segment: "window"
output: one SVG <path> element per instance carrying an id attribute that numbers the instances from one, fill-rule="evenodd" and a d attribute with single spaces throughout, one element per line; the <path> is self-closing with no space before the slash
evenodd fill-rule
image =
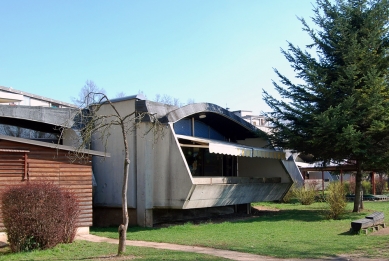
<path id="1" fill-rule="evenodd" d="M 192 136 L 192 127 L 191 119 L 183 119 L 179 121 L 175 123 L 174 124 L 174 130 L 176 134 L 186 135 L 188 136 Z"/>
<path id="2" fill-rule="evenodd" d="M 198 176 L 237 176 L 237 157 L 228 155 L 209 153 L 209 149 L 205 148 L 193 147 L 182 147 L 183 152 L 191 173 L 193 177 Z"/>
<path id="3" fill-rule="evenodd" d="M 193 136 L 192 130 L 192 120 L 190 119 L 183 119 L 173 124 L 173 127 L 176 134 L 184 135 L 188 136 L 192 136 L 203 138 L 208 138 L 212 139 L 225 141 L 226 139 L 223 135 L 218 132 L 211 127 L 200 121 L 195 120 L 194 123 L 194 134 Z"/>

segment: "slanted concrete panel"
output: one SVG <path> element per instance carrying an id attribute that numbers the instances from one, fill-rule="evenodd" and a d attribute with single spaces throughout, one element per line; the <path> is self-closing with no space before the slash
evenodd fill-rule
<path id="1" fill-rule="evenodd" d="M 62 137 L 63 145 L 70 146 L 77 148 L 82 144 L 82 138 L 80 133 L 79 132 L 79 131 L 76 132 L 75 130 L 70 128 L 67 128 L 63 130 Z"/>
<path id="2" fill-rule="evenodd" d="M 196 185 L 190 197 L 185 203 L 184 209 L 199 208 L 220 206 L 240 204 L 263 201 L 268 201 L 279 200 L 289 188 L 290 184 L 282 183 L 264 183 L 260 184 L 223 184 L 201 185 Z"/>
<path id="3" fill-rule="evenodd" d="M 238 162 L 238 168 L 239 174 L 238 172 L 239 177 L 262 177 L 266 178 L 281 177 L 281 183 L 291 183 L 292 180 L 289 174 L 284 167 L 282 161 L 274 159 L 256 158 L 239 157 Z"/>
<path id="4" fill-rule="evenodd" d="M 301 173 L 294 160 L 292 159 L 290 160 L 283 160 L 282 162 L 286 169 L 290 175 L 292 180 L 298 185 L 296 186 L 303 186 L 304 184 L 304 179 Z M 320 177 L 321 179 L 321 176 Z"/>
<path id="5" fill-rule="evenodd" d="M 24 106 L 15 106 L 5 105 L 0 107 L 0 117 L 4 117 L 31 121 L 36 122 L 40 122 L 57 126 L 61 126 L 69 128 L 73 126 L 74 122 L 73 120 L 77 113 L 78 113 L 78 109 L 70 108 L 56 108 L 46 107 Z"/>
<path id="6" fill-rule="evenodd" d="M 159 208 L 182 208 L 187 197 L 192 187 L 192 182 L 190 172 L 177 140 L 174 137 L 172 125 L 168 125 L 163 134 L 163 139 L 158 140 L 153 152 L 155 160 L 154 184 L 154 207 Z"/>

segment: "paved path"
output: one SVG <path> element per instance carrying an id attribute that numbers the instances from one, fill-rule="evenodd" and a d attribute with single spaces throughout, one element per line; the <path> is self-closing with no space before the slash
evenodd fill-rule
<path id="1" fill-rule="evenodd" d="M 252 254 L 233 251 L 216 249 L 204 247 L 190 246 L 174 244 L 166 243 L 161 243 L 142 241 L 137 241 L 127 240 L 126 243 L 129 246 L 148 247 L 160 249 L 174 250 L 177 251 L 192 252 L 211 255 L 239 261 L 294 261 L 297 259 L 282 259 L 274 258 Z M 114 244 L 118 244 L 118 239 L 113 239 L 102 237 L 97 236 L 89 234 L 90 235 L 79 235 L 75 238 L 78 240 L 85 240 L 95 242 L 105 242 Z"/>
<path id="2" fill-rule="evenodd" d="M 239 261 L 318 261 L 322 260 L 329 261 L 387 261 L 387 259 L 372 259 L 360 257 L 355 257 L 341 256 L 332 258 L 318 259 L 283 259 L 264 256 L 234 251 L 217 249 L 204 247 L 190 246 L 174 244 L 166 243 L 161 243 L 142 241 L 137 241 L 127 240 L 126 243 L 128 246 L 149 247 L 159 249 L 175 250 L 176 251 L 191 252 L 216 256 Z M 114 244 L 118 244 L 118 239 L 114 239 L 96 236 L 89 234 L 87 235 L 77 235 L 76 240 L 84 240 L 94 242 L 104 242 Z"/>

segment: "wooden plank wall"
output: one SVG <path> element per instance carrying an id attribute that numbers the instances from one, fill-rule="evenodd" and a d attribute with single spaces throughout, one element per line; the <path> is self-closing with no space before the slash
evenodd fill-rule
<path id="1" fill-rule="evenodd" d="M 75 192 L 78 198 L 81 209 L 81 214 L 79 220 L 79 227 L 88 227 L 92 225 L 92 169 L 90 159 L 82 163 L 70 163 L 67 151 L 62 151 L 50 148 L 12 142 L 11 141 L 0 141 L 0 149 L 18 149 L 29 150 L 27 160 L 29 182 L 40 181 L 50 181 L 60 186 L 71 190 Z M 24 160 L 24 153 L 16 152 L 0 152 L 0 190 L 1 190 L 11 185 L 15 185 L 23 183 L 28 181 L 23 181 L 25 161 Z M 4 230 L 0 208 L 0 231 Z"/>

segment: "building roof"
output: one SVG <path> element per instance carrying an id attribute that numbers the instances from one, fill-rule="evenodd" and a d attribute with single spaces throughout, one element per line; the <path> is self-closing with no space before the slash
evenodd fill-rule
<path id="1" fill-rule="evenodd" d="M 18 90 L 8 87 L 0 86 L 0 94 L 1 92 L 1 91 L 19 95 L 21 95 L 34 98 L 40 100 L 48 102 L 57 104 L 68 107 L 73 108 L 77 108 L 77 106 L 73 104 L 64 102 L 41 96 Z"/>
<path id="2" fill-rule="evenodd" d="M 77 151 L 74 147 L 70 146 L 61 145 L 53 143 L 44 142 L 40 141 L 27 139 L 16 137 L 11 136 L 3 135 L 0 134 L 0 140 L 3 140 L 15 142 L 19 143 L 43 147 L 56 149 L 68 151 L 73 152 Z M 105 152 L 83 149 L 85 150 L 80 151 L 80 153 L 88 154 L 93 156 L 110 157 L 110 154 Z"/>
<path id="3" fill-rule="evenodd" d="M 140 100 L 136 102 L 136 110 L 140 112 L 146 112 L 156 115 L 162 123 L 174 123 L 182 119 L 193 117 L 197 120 L 201 121 L 210 126 L 217 131 L 225 134 L 232 139 L 238 140 L 248 138 L 253 138 L 258 136 L 258 129 L 253 125 L 243 119 L 235 114 L 217 105 L 209 103 L 197 103 L 191 104 L 178 108 L 178 107 L 145 100 Z"/>
<path id="4" fill-rule="evenodd" d="M 113 99 L 111 99 L 109 100 L 113 103 L 127 100 L 137 99 L 140 100 L 144 100 L 147 98 L 142 94 L 136 94 L 138 95 L 133 95 L 122 97 L 117 98 Z"/>

